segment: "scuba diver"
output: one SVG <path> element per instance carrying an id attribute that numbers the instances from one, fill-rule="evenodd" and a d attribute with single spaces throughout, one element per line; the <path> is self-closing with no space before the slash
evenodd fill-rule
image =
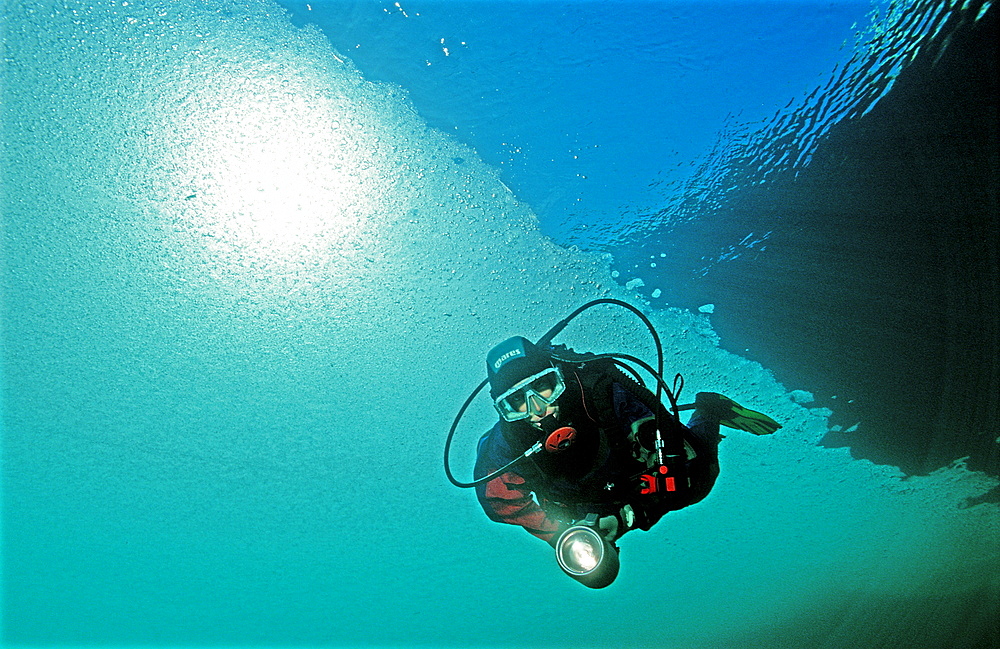
<path id="1" fill-rule="evenodd" d="M 672 390 L 662 379 L 662 350 L 655 329 L 641 312 L 623 301 L 603 299 L 586 304 L 559 323 L 536 343 L 519 336 L 504 340 L 487 354 L 487 378 L 469 398 L 456 417 L 445 448 L 445 471 L 454 485 L 475 488 L 483 511 L 494 521 L 517 525 L 556 548 L 557 561 L 565 573 L 592 588 L 608 586 L 618 574 L 618 539 L 633 529 L 649 530 L 663 515 L 701 501 L 709 494 L 719 474 L 718 449 L 721 425 L 761 435 L 772 433 L 781 426 L 770 417 L 743 407 L 724 396 L 709 392 L 698 393 L 694 404 L 678 405 L 676 400 L 684 381 L 677 375 Z M 637 313 L 649 329 L 657 346 L 659 371 L 637 358 L 623 354 L 580 353 L 550 342 L 576 315 L 597 304 L 616 304 Z M 487 384 L 500 420 L 479 440 L 473 482 L 463 483 L 455 480 L 448 465 L 449 447 L 458 422 L 474 396 Z M 650 372 L 656 382 L 655 393 L 645 387 L 638 372 L 624 361 Z M 686 425 L 680 423 L 680 410 L 695 410 Z M 668 396 L 670 410 L 660 401 L 663 392 Z"/>

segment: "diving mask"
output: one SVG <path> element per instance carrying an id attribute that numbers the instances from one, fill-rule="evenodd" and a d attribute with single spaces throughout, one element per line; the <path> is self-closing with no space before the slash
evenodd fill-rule
<path id="1" fill-rule="evenodd" d="M 565 391 L 565 384 L 561 370 L 557 367 L 550 367 L 522 380 L 500 395 L 494 401 L 496 409 L 502 418 L 509 422 L 518 421 L 533 416 L 543 417 L 546 411 Z"/>

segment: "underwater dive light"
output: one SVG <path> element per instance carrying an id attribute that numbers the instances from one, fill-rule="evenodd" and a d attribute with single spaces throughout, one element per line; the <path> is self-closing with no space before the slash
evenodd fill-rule
<path id="1" fill-rule="evenodd" d="M 617 549 L 589 524 L 571 526 L 561 534 L 556 543 L 556 557 L 560 567 L 566 574 L 588 587 L 596 589 L 610 585 L 618 575 L 620 565 Z"/>

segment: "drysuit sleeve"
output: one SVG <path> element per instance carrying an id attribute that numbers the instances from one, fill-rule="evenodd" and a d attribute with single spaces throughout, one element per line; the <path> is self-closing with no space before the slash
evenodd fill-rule
<path id="1" fill-rule="evenodd" d="M 509 470 L 477 489 L 480 503 L 487 515 L 494 521 L 521 526 L 530 533 L 550 544 L 565 526 L 547 515 L 545 511 L 536 503 L 523 477 Z"/>
<path id="2" fill-rule="evenodd" d="M 491 520 L 519 526 L 550 544 L 565 525 L 550 517 L 534 498 L 529 484 L 525 477 L 513 470 L 509 470 L 487 482 L 476 486 L 477 497 L 484 511 Z M 517 456 L 504 441 L 497 426 L 480 440 L 475 471 L 476 479 L 486 476 L 507 464 Z"/>

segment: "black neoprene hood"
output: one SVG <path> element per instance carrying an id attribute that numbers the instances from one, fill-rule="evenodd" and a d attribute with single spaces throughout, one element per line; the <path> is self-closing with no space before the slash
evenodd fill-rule
<path id="1" fill-rule="evenodd" d="M 487 355 L 486 364 L 491 390 L 491 396 L 495 398 L 521 380 L 546 368 L 552 366 L 549 356 L 525 338 L 518 336 L 507 339 L 493 348 Z"/>

